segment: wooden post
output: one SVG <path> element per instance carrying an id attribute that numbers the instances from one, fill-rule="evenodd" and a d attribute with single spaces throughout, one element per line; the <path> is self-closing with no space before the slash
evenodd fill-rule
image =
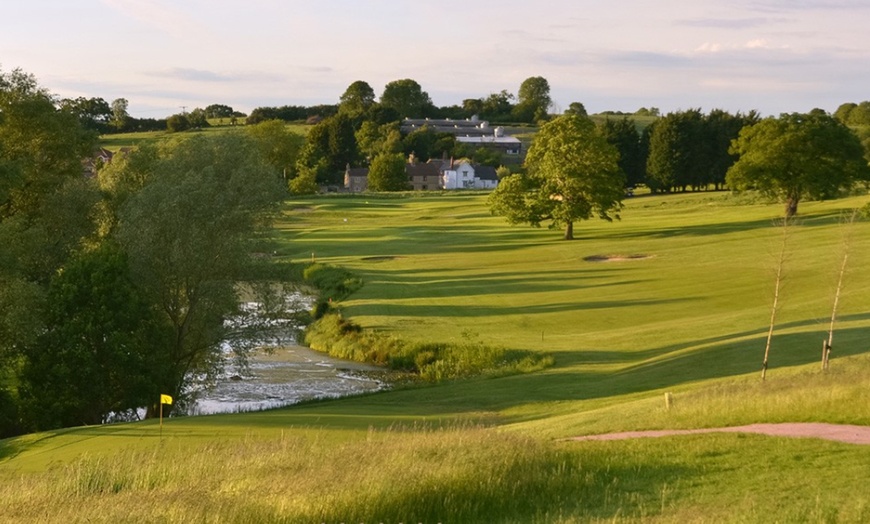
<path id="1" fill-rule="evenodd" d="M 665 405 L 667 410 L 670 411 L 673 405 L 673 397 L 672 393 L 668 392 L 667 391 L 664 395 L 665 399 Z"/>

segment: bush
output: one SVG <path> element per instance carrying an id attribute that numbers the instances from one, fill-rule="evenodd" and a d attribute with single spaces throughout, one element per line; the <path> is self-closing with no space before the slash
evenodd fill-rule
<path id="1" fill-rule="evenodd" d="M 335 312 L 328 312 L 306 329 L 305 342 L 314 349 L 323 351 L 335 357 L 355 360 L 388 367 L 393 370 L 411 372 L 428 382 L 438 382 L 479 375 L 501 375 L 539 370 L 553 364 L 552 357 L 525 352 L 511 351 L 482 344 L 473 334 L 463 333 L 463 341 L 458 343 L 435 344 L 431 343 L 413 343 L 366 330 Z"/>

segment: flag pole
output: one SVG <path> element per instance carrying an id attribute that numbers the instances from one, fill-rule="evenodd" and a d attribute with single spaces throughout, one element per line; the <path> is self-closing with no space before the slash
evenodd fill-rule
<path id="1" fill-rule="evenodd" d="M 160 436 L 162 439 L 162 428 L 163 408 L 163 404 L 162 399 L 161 399 L 159 411 L 160 413 L 159 417 L 160 419 Z"/>

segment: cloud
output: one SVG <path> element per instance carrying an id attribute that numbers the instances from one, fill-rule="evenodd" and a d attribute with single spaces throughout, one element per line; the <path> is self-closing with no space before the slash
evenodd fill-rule
<path id="1" fill-rule="evenodd" d="M 681 26 L 707 28 L 732 29 L 748 29 L 787 22 L 788 21 L 783 18 L 753 17 L 751 18 L 739 18 L 735 19 L 717 18 L 704 18 L 677 20 L 674 25 Z"/>
<path id="2" fill-rule="evenodd" d="M 175 68 L 167 70 L 145 73 L 149 76 L 194 82 L 219 83 L 224 83 L 247 82 L 253 81 L 260 82 L 276 82 L 284 80 L 284 76 L 276 74 L 259 72 L 246 72 L 220 73 L 212 71 L 187 68 Z"/>

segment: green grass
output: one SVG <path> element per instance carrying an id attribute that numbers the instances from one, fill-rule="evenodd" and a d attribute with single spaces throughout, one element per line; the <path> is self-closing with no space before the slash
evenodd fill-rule
<path id="1" fill-rule="evenodd" d="M 288 260 L 343 266 L 362 280 L 362 288 L 338 304 L 344 316 L 380 335 L 417 343 L 459 343 L 471 336 L 484 345 L 554 357 L 553 366 L 534 373 L 468 379 L 258 413 L 166 420 L 161 438 L 157 422 L 68 429 L 0 441 L 0 501 L 0 521 L 453 522 L 861 522 L 870 519 L 866 482 L 870 453 L 867 446 L 744 435 L 707 434 L 620 442 L 568 442 L 565 437 L 619 430 L 708 427 L 758 422 L 813 421 L 870 425 L 870 314 L 867 309 L 870 223 L 855 224 L 830 373 L 818 371 L 822 337 L 826 336 L 840 256 L 842 211 L 867 204 L 868 196 L 801 204 L 800 219 L 789 239 L 783 294 L 766 383 L 759 378 L 773 287 L 773 266 L 780 235 L 772 224 L 782 207 L 722 192 L 629 198 L 622 222 L 587 222 L 576 228 L 577 242 L 562 242 L 558 231 L 508 226 L 487 212 L 484 194 L 320 197 L 289 202 L 276 231 L 277 253 Z M 648 257 L 608 262 L 587 261 L 595 255 L 644 255 Z M 673 393 L 673 408 L 665 409 L 663 393 Z"/>
<path id="2" fill-rule="evenodd" d="M 124 147 L 136 147 L 145 143 L 151 143 L 179 138 L 201 133 L 210 134 L 234 132 L 242 132 L 244 128 L 244 119 L 240 119 L 240 124 L 235 126 L 220 124 L 197 130 L 193 130 L 177 133 L 171 133 L 167 131 L 155 131 L 111 134 L 101 135 L 99 145 L 113 152 L 117 152 Z M 297 123 L 287 123 L 286 128 L 295 133 L 305 136 L 311 126 Z M 230 119 L 225 119 L 227 123 Z"/>

